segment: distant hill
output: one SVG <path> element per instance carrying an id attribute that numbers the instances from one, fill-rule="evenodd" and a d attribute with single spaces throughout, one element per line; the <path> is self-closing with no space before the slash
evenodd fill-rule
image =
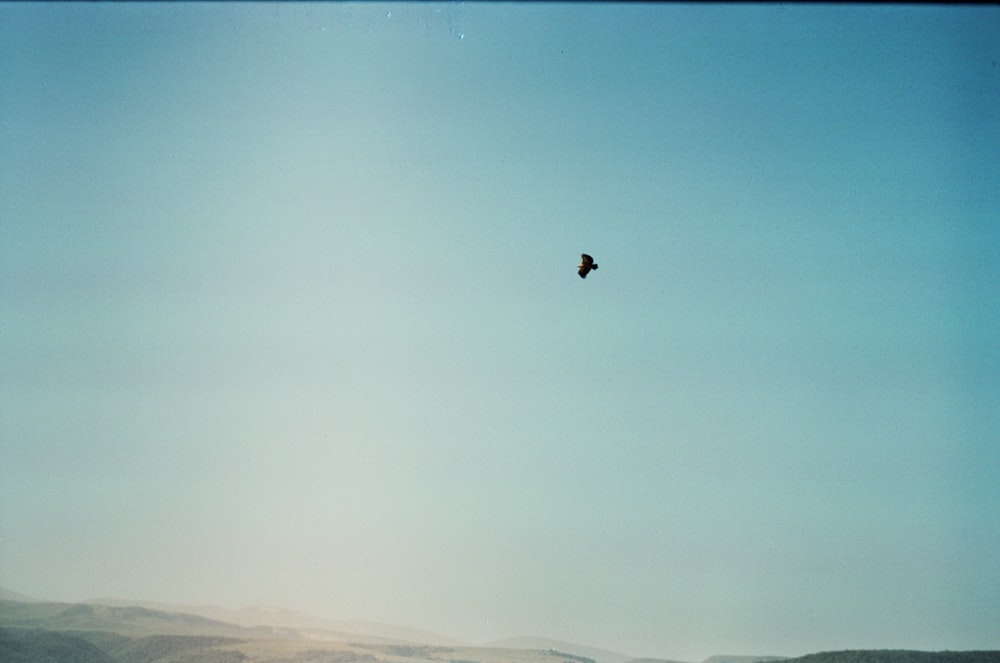
<path id="1" fill-rule="evenodd" d="M 675 663 L 664 659 L 634 658 L 619 653 L 546 638 L 511 638 L 481 646 L 465 645 L 420 631 L 363 622 L 334 622 L 291 611 L 260 607 L 231 612 L 220 608 L 199 608 L 201 615 L 158 604 L 54 603 L 25 599 L 21 601 L 0 599 L 0 663 L 293 663 Z M 771 660 L 786 663 L 1000 663 L 1000 651 L 931 652 L 904 650 L 855 650 L 817 653 L 796 658 L 730 655 L 708 657 L 703 663 L 763 663 Z M 6 591 L 3 596 L 22 596 Z M 365 634 L 364 629 L 381 635 Z M 209 614 L 229 619 L 214 619 Z"/>
<path id="2" fill-rule="evenodd" d="M 247 628 L 264 627 L 295 632 L 318 639 L 387 644 L 463 645 L 467 643 L 442 635 L 405 627 L 360 621 L 341 621 L 329 620 L 296 611 L 265 606 L 255 606 L 235 610 L 217 606 L 174 605 L 116 599 L 92 599 L 84 603 L 122 607 L 140 607 L 152 610 L 201 616 L 207 619 L 234 624 Z"/>
<path id="3" fill-rule="evenodd" d="M 27 603 L 34 602 L 40 602 L 40 600 L 0 587 L 0 600 L 23 602 Z"/>
<path id="4" fill-rule="evenodd" d="M 60 631 L 105 631 L 132 637 L 151 635 L 213 636 L 244 639 L 281 637 L 282 633 L 268 628 L 248 629 L 237 625 L 188 614 L 172 613 L 131 606 L 123 607 L 83 604 L 45 603 L 30 603 L 7 601 L 0 601 L 0 627 Z"/>
<path id="5" fill-rule="evenodd" d="M 304 634 L 288 629 L 258 626 L 249 628 L 201 616 L 130 605 L 43 603 L 0 601 L 0 660 L 4 663 L 273 663 L 588 663 L 590 659 L 555 650 L 519 649 L 496 647 L 455 646 L 365 641 L 365 636 L 330 639 L 326 630 L 308 631 Z"/>
<path id="6" fill-rule="evenodd" d="M 592 647 L 541 637 L 517 637 L 499 640 L 488 643 L 484 646 L 524 650 L 552 650 L 587 659 L 596 663 L 625 663 L 635 658 L 628 655 Z"/>

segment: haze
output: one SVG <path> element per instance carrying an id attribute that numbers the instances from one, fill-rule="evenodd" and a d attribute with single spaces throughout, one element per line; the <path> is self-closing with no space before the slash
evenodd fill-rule
<path id="1" fill-rule="evenodd" d="M 693 660 L 720 653 L 793 655 L 843 648 L 1000 649 L 1000 186 L 1000 10 L 996 7 L 571 4 L 1 4 L 0 27 L 0 586 L 62 602 L 104 597 L 186 604 L 275 605 L 327 617 L 404 625 L 478 642 L 535 634 L 637 655 Z M 601 265 L 584 281 L 575 272 L 583 251 Z"/>

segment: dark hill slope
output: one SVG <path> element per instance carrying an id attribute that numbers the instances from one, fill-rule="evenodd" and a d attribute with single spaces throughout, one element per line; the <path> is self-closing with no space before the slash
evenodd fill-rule
<path id="1" fill-rule="evenodd" d="M 124 663 L 153 663 L 159 661 L 191 660 L 204 661 L 218 659 L 224 653 L 216 651 L 215 647 L 230 644 L 235 644 L 246 641 L 229 638 L 198 636 L 154 635 L 126 641 L 114 646 L 108 646 L 103 650 L 112 655 L 115 660 Z M 241 656 L 235 652 L 226 652 L 227 656 Z"/>
<path id="2" fill-rule="evenodd" d="M 1000 651 L 949 651 L 935 652 L 904 650 L 849 650 L 846 651 L 822 652 L 785 660 L 781 663 L 1000 663 Z"/>
<path id="3" fill-rule="evenodd" d="M 118 663 L 118 661 L 100 648 L 81 637 L 69 633 L 23 629 L 0 629 L 0 661 L 7 663 L 63 663 L 70 661 L 77 663 Z"/>
<path id="4" fill-rule="evenodd" d="M 229 638 L 164 635 L 148 636 L 134 639 L 105 632 L 55 631 L 28 629 L 0 629 L 0 661 L 6 663 L 238 663 L 247 659 L 241 652 L 216 649 L 220 646 L 247 642 Z"/>

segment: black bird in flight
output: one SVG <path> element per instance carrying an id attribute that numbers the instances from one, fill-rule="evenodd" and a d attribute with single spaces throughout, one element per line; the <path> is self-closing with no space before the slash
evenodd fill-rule
<path id="1" fill-rule="evenodd" d="M 578 273 L 581 278 L 586 278 L 587 274 L 592 270 L 598 270 L 598 265 L 590 255 L 585 254 L 581 254 L 581 262 L 578 267 L 579 267 Z"/>

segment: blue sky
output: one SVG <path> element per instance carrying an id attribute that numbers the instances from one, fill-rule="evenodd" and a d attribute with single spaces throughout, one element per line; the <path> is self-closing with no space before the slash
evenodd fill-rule
<path id="1" fill-rule="evenodd" d="M 1000 12 L 996 7 L 589 4 L 3 4 L 0 11 L 0 518 L 0 586 L 56 601 L 108 596 L 166 602 L 279 605 L 329 617 L 404 624 L 479 642 L 532 633 L 642 655 L 697 661 L 715 653 L 799 654 L 839 648 L 1000 649 L 1000 221 Z M 585 282 L 574 271 L 584 250 L 601 265 Z"/>

